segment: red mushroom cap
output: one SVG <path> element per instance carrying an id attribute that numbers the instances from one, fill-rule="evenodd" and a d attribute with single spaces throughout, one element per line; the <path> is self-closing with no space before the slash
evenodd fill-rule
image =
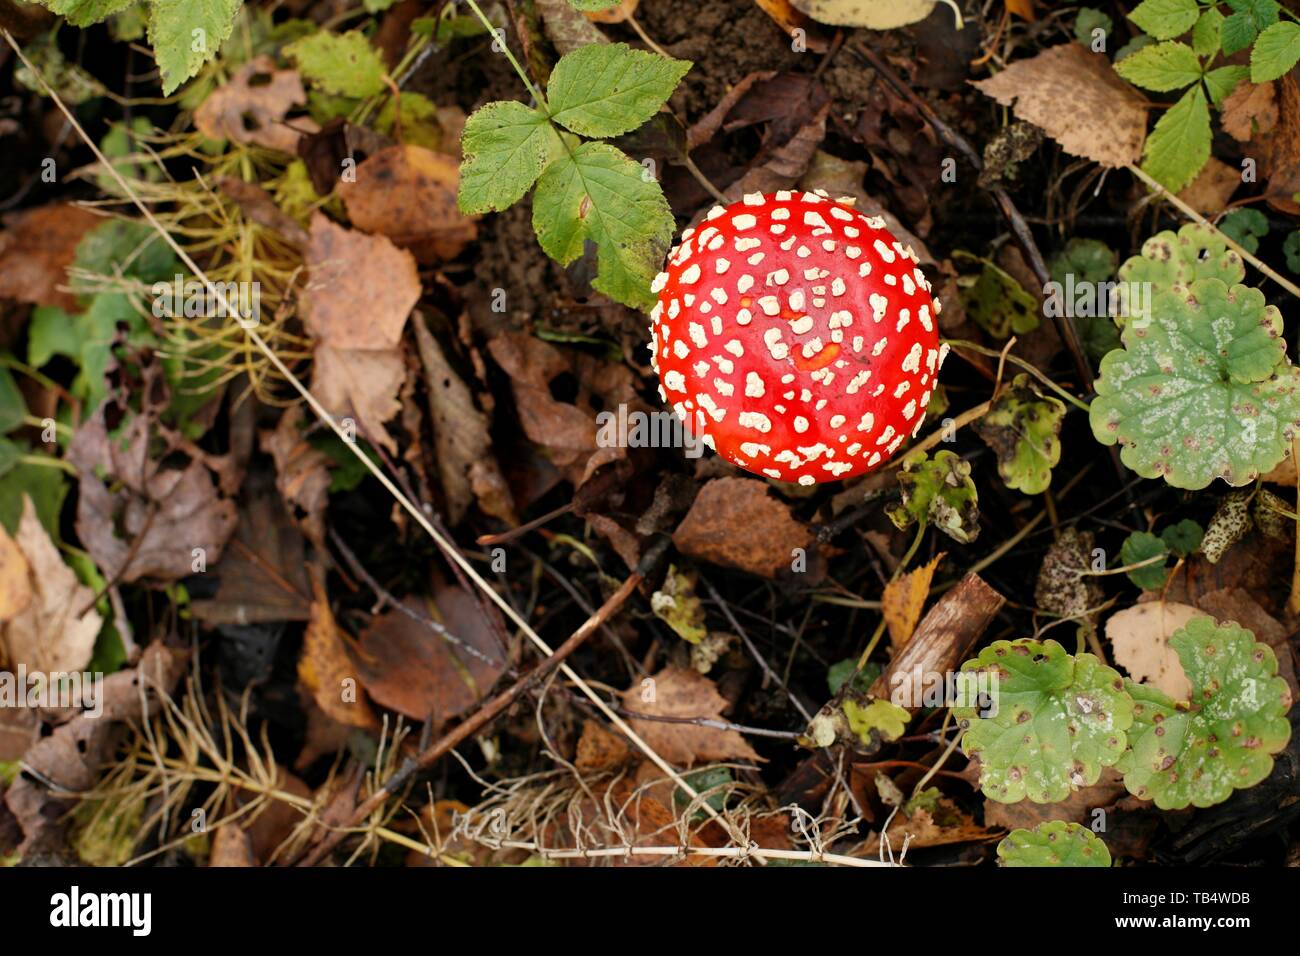
<path id="1" fill-rule="evenodd" d="M 727 207 L 714 207 L 698 229 L 687 229 L 651 288 L 660 296 L 652 314 L 652 363 L 660 377 L 660 394 L 699 440 L 741 468 L 772 478 L 807 485 L 859 475 L 879 466 L 920 429 L 946 348 L 939 345 L 936 318 L 940 308 L 911 248 L 896 240 L 880 217 L 868 217 L 824 194 L 783 192 L 750 195 Z"/>

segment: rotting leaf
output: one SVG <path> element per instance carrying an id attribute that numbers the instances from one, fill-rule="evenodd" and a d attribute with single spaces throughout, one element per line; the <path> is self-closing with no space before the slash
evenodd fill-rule
<path id="1" fill-rule="evenodd" d="M 889 581 L 885 586 L 882 597 L 882 610 L 889 632 L 891 645 L 897 650 L 908 642 L 919 620 L 929 594 L 934 572 L 944 556 L 942 552 L 925 564 Z"/>
<path id="2" fill-rule="evenodd" d="M 791 568 L 796 549 L 811 549 L 813 540 L 808 528 L 792 516 L 788 506 L 769 495 L 765 483 L 745 478 L 718 478 L 707 483 L 701 490 L 687 515 L 673 534 L 674 545 L 685 555 L 771 578 Z"/>
<path id="3" fill-rule="evenodd" d="M 659 671 L 645 683 L 639 683 L 622 693 L 624 706 L 630 711 L 654 717 L 701 718 L 720 720 L 727 703 L 712 681 L 693 670 L 670 666 Z M 723 760 L 759 760 L 758 755 L 737 731 L 693 724 L 639 719 L 632 717 L 628 719 L 634 731 L 657 753 L 671 763 L 680 766 Z"/>
<path id="4" fill-rule="evenodd" d="M 1052 470 L 1060 459 L 1061 447 L 1059 436 L 1066 409 L 1062 400 L 1044 395 L 1025 372 L 1015 376 L 1010 387 L 1004 387 L 988 412 L 974 426 L 977 433 L 997 454 L 999 472 L 1008 487 L 1029 495 L 1042 493 L 1050 485 Z"/>
<path id="5" fill-rule="evenodd" d="M 982 328 L 998 339 L 1007 339 L 1011 334 L 1021 335 L 1039 327 L 1039 304 L 1037 299 L 1023 288 L 1018 281 L 991 261 L 959 252 L 954 258 L 972 260 L 981 264 L 981 272 L 976 277 L 964 277 L 959 280 L 962 301 L 968 315 Z"/>
<path id="6" fill-rule="evenodd" d="M 291 124 L 284 122 L 290 112 L 306 103 L 307 97 L 297 71 L 277 69 L 271 56 L 260 56 L 244 65 L 225 83 L 215 88 L 194 113 L 194 123 L 202 134 L 212 139 L 225 139 L 296 155 L 298 143 L 304 133 L 316 133 L 320 127 L 309 117 L 297 117 Z"/>
<path id="7" fill-rule="evenodd" d="M 650 604 L 652 612 L 667 624 L 677 634 L 692 645 L 699 645 L 708 635 L 704 612 L 700 599 L 695 593 L 695 580 L 693 575 L 681 571 L 671 564 L 663 584 L 651 597 Z"/>
<path id="8" fill-rule="evenodd" d="M 1106 844 L 1088 828 L 1072 822 L 1052 821 L 1037 825 L 1033 830 L 1019 829 L 1012 831 L 996 848 L 1000 864 L 1007 867 L 1033 867 L 1044 868 L 1067 867 L 1110 867 L 1112 860 Z"/>
<path id="9" fill-rule="evenodd" d="M 897 528 L 904 529 L 918 521 L 931 524 L 960 543 L 967 544 L 975 540 L 979 532 L 978 495 L 971 475 L 971 466 L 954 453 L 944 450 L 936 453 L 933 459 L 928 459 L 923 452 L 910 454 L 904 458 L 898 478 L 903 498 L 901 503 L 889 506 L 885 511 Z"/>

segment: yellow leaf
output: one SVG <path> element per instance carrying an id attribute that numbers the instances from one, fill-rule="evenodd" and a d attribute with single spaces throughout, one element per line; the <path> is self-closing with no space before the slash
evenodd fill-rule
<path id="1" fill-rule="evenodd" d="M 922 613 L 937 564 L 945 555 L 941 553 L 927 564 L 915 569 L 888 583 L 885 588 L 882 600 L 882 609 L 889 632 L 891 645 L 898 651 L 909 641 Z"/>

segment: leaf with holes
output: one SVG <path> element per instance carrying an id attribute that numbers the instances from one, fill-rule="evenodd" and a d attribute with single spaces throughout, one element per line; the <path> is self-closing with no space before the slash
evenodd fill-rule
<path id="1" fill-rule="evenodd" d="M 1054 803 L 1066 799 L 1071 792 L 1096 783 L 1103 768 L 1114 765 L 1126 750 L 1126 732 L 1132 722 L 1132 705 L 1119 674 L 1090 654 L 1070 655 L 1056 641 L 1021 640 L 996 642 L 962 666 L 962 672 L 974 672 L 991 678 L 992 714 L 985 716 L 973 705 L 952 708 L 963 729 L 962 751 L 980 763 L 980 787 L 987 798 L 1004 803 L 1014 803 L 1027 798 L 1034 803 Z"/>
<path id="2" fill-rule="evenodd" d="M 1177 232 L 1163 231 L 1146 240 L 1139 255 L 1125 261 L 1118 271 L 1120 307 L 1116 320 L 1122 327 L 1126 316 L 1134 314 L 1139 304 L 1131 298 L 1131 291 L 1148 283 L 1150 298 L 1170 289 L 1176 284 L 1187 286 L 1198 279 L 1217 278 L 1230 285 L 1242 282 L 1246 273 L 1245 266 L 1239 254 L 1228 247 L 1222 236 L 1207 226 L 1191 222 Z"/>
<path id="3" fill-rule="evenodd" d="M 998 844 L 997 853 L 1001 865 L 1007 867 L 1032 867 L 1043 868 L 1066 867 L 1110 867 L 1112 862 L 1108 848 L 1091 830 L 1077 823 L 1056 820 L 1042 823 L 1032 829 L 1015 829 Z"/>
<path id="4" fill-rule="evenodd" d="M 1052 469 L 1060 459 L 1061 447 L 1059 437 L 1066 406 L 1058 398 L 1044 396 L 1023 372 L 1016 376 L 1011 385 L 1003 389 L 989 411 L 975 426 L 976 433 L 997 453 L 999 472 L 1008 487 L 1030 495 L 1043 493 L 1050 484 Z"/>
<path id="5" fill-rule="evenodd" d="M 899 530 L 905 529 L 915 522 L 929 523 L 961 543 L 971 543 L 979 534 L 978 494 L 971 475 L 971 465 L 952 452 L 939 450 L 932 459 L 927 459 L 923 452 L 910 454 L 903 461 L 899 476 L 903 502 L 885 508 L 887 515 Z"/>
<path id="6" fill-rule="evenodd" d="M 1291 735 L 1286 715 L 1291 703 L 1286 681 L 1277 676 L 1277 662 L 1272 648 L 1256 641 L 1252 632 L 1234 623 L 1219 625 L 1209 617 L 1195 617 L 1169 639 L 1192 686 L 1191 701 L 1176 701 L 1158 689 L 1128 681 L 1128 689 L 1134 700 L 1130 750 L 1117 765 L 1130 792 L 1164 810 L 1211 806 L 1227 799 L 1235 789 L 1248 788 L 1263 781 L 1273 770 L 1273 755 L 1285 748 Z"/>
<path id="7" fill-rule="evenodd" d="M 1300 424 L 1300 372 L 1286 359 L 1281 316 L 1260 291 L 1241 285 L 1226 286 L 1220 279 L 1204 279 L 1155 295 L 1149 319 L 1129 321 L 1122 335 L 1124 346 L 1104 358 L 1089 416 L 1095 438 L 1104 445 L 1120 444 L 1123 464 L 1145 478 L 1163 477 L 1171 486 L 1193 490 L 1206 487 L 1216 476 L 1239 487 L 1283 461 L 1294 429 Z"/>

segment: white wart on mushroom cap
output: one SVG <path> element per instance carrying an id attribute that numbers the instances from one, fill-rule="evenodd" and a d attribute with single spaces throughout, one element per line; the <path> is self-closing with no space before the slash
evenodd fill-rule
<path id="1" fill-rule="evenodd" d="M 652 314 L 652 364 L 660 376 L 660 395 L 700 440 L 736 465 L 766 477 L 803 484 L 849 478 L 879 466 L 920 429 L 946 348 L 939 348 L 936 317 L 940 308 L 911 248 L 896 240 L 879 217 L 868 217 L 824 194 L 783 192 L 750 195 L 728 207 L 715 206 L 698 229 L 687 229 L 651 288 L 660 296 Z"/>

